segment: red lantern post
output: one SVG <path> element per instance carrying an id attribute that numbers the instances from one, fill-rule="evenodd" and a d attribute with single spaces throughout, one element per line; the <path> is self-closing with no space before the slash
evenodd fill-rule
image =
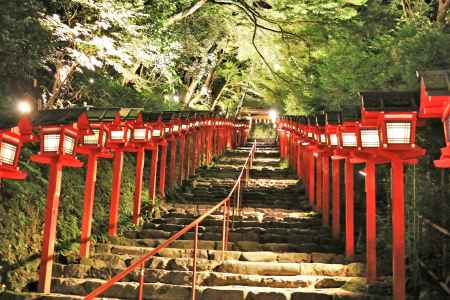
<path id="1" fill-rule="evenodd" d="M 87 156 L 87 166 L 85 182 L 84 205 L 81 224 L 80 257 L 89 257 L 92 220 L 95 192 L 95 188 L 97 169 L 97 158 L 112 158 L 113 156 L 106 147 L 106 143 L 108 134 L 108 128 L 107 124 L 113 122 L 119 109 L 96 109 L 94 108 L 87 111 L 87 116 L 90 123 L 91 130 L 81 135 L 78 145 L 76 148 L 76 152 Z"/>
<path id="2" fill-rule="evenodd" d="M 441 156 L 439 160 L 435 160 L 434 163 L 437 168 L 450 168 L 450 89 L 449 85 L 450 79 L 450 70 L 437 70 L 431 71 L 418 72 L 421 82 L 420 108 L 419 113 L 419 118 L 440 118 L 442 121 L 444 129 L 445 147 L 441 149 Z"/>
<path id="3" fill-rule="evenodd" d="M 367 92 L 361 93 L 364 108 L 363 111 L 366 115 L 377 115 L 377 122 L 380 129 L 381 143 L 381 148 L 376 153 L 385 159 L 391 161 L 391 179 L 393 243 L 393 295 L 395 299 L 406 299 L 405 287 L 406 283 L 405 278 L 405 241 L 404 198 L 404 163 L 411 164 L 417 163 L 417 159 L 425 154 L 425 151 L 415 144 L 415 132 L 417 121 L 417 95 L 414 93 L 402 92 Z M 374 185 L 374 178 L 369 180 L 369 185 Z M 373 209 L 373 205 L 374 199 L 369 199 Z M 369 165 L 367 167 L 374 169 L 373 166 Z"/>
<path id="4" fill-rule="evenodd" d="M 49 293 L 51 288 L 51 282 L 53 261 L 60 193 L 61 189 L 62 171 L 64 167 L 70 167 L 79 168 L 83 166 L 82 162 L 75 157 L 75 147 L 80 134 L 85 130 L 89 130 L 89 123 L 84 109 L 72 109 L 68 110 L 51 110 L 39 112 L 33 119 L 33 125 L 38 127 L 40 140 L 40 152 L 36 155 L 31 156 L 31 160 L 37 163 L 49 165 L 49 179 L 46 204 L 44 226 L 44 234 L 41 255 L 41 259 L 39 271 L 39 280 L 38 291 L 45 293 Z"/>

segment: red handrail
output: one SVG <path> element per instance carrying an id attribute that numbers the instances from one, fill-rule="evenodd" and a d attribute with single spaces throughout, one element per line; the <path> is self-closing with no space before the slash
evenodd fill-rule
<path id="1" fill-rule="evenodd" d="M 141 300 L 143 297 L 144 275 L 145 262 L 152 257 L 167 247 L 173 242 L 194 228 L 195 228 L 193 267 L 192 292 L 192 299 L 195 300 L 196 294 L 196 260 L 198 244 L 198 225 L 207 217 L 223 206 L 224 206 L 223 234 L 222 241 L 222 260 L 224 257 L 224 253 L 227 249 L 229 225 L 230 199 L 236 191 L 236 202 L 237 213 L 239 213 L 241 197 L 240 194 L 241 182 L 243 178 L 246 186 L 248 185 L 249 171 L 252 167 L 253 162 L 256 150 L 256 141 L 255 141 L 237 179 L 234 184 L 227 197 L 210 209 L 205 213 L 176 233 L 157 247 L 137 260 L 124 270 L 116 275 L 108 281 L 97 288 L 85 297 L 84 300 L 89 300 L 94 299 L 103 293 L 130 273 L 139 268 L 141 268 L 140 274 L 138 299 Z"/>

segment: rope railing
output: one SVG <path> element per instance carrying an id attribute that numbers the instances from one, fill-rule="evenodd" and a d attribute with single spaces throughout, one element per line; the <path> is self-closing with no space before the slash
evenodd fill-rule
<path id="1" fill-rule="evenodd" d="M 235 198 L 232 217 L 234 220 L 235 212 L 240 215 L 241 200 L 241 185 L 248 186 L 250 174 L 249 172 L 252 166 L 256 150 L 256 142 L 254 142 L 249 154 L 242 167 L 238 177 L 226 198 L 225 198 L 199 217 L 169 238 L 160 245 L 149 252 L 134 262 L 127 268 L 116 275 L 93 291 L 84 298 L 86 300 L 91 300 L 102 294 L 133 271 L 140 269 L 139 282 L 138 299 L 142 300 L 144 295 L 144 286 L 145 264 L 148 260 L 169 246 L 173 242 L 192 230 L 194 230 L 195 236 L 193 243 L 193 257 L 192 280 L 192 300 L 196 300 L 196 291 L 197 283 L 196 279 L 197 267 L 196 269 L 197 261 L 199 226 L 206 218 L 223 207 L 222 256 L 222 261 L 224 258 L 224 254 L 228 247 L 228 239 L 230 223 L 230 210 L 233 194 Z"/>

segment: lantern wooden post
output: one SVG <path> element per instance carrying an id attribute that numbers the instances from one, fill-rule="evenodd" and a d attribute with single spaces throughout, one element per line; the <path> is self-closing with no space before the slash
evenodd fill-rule
<path id="1" fill-rule="evenodd" d="M 167 150 L 167 143 L 168 142 L 164 141 L 160 144 L 161 148 L 161 154 L 159 176 L 159 194 L 161 198 L 165 198 L 165 184 L 166 170 Z"/>
<path id="2" fill-rule="evenodd" d="M 322 158 L 320 153 L 318 153 L 316 157 L 316 187 L 315 185 L 316 190 L 315 197 L 316 197 L 315 204 L 315 210 L 319 212 L 321 211 L 322 207 L 322 178 L 323 180 L 322 173 Z"/>
<path id="3" fill-rule="evenodd" d="M 322 184 L 323 188 L 322 197 L 322 222 L 325 227 L 329 227 L 329 157 L 326 153 L 322 157 L 323 161 L 322 166 L 323 164 L 323 175 Z"/>
<path id="4" fill-rule="evenodd" d="M 398 160 L 393 160 L 391 163 L 391 173 L 392 217 L 392 247 L 393 251 L 392 255 L 393 261 L 393 298 L 397 300 L 406 300 L 406 295 L 405 288 L 406 284 L 405 265 L 405 216 L 404 193 L 404 166 L 402 161 Z"/>
<path id="5" fill-rule="evenodd" d="M 309 156 L 309 180 L 308 178 L 309 184 L 309 198 L 311 207 L 314 207 L 315 199 L 315 158 L 312 152 L 313 151 L 310 151 Z"/>
<path id="6" fill-rule="evenodd" d="M 376 281 L 376 267 L 377 263 L 376 254 L 376 168 L 375 164 L 372 160 L 366 161 L 366 175 L 365 179 L 366 193 L 366 242 L 367 268 L 367 279 L 370 284 Z"/>
<path id="7" fill-rule="evenodd" d="M 186 138 L 184 133 L 183 132 L 180 136 L 180 144 L 179 148 L 180 153 L 179 170 L 178 184 L 181 185 L 182 185 L 184 180 L 185 180 L 185 157 L 186 147 L 185 149 L 186 143 Z"/>
<path id="8" fill-rule="evenodd" d="M 124 151 L 117 149 L 114 152 L 113 167 L 112 190 L 110 205 L 109 225 L 108 230 L 108 234 L 111 236 L 117 236 L 118 222 L 120 202 L 121 184 L 123 164 Z"/>
<path id="9" fill-rule="evenodd" d="M 157 203 L 155 203 L 156 197 L 156 184 L 157 176 L 158 164 L 159 148 L 157 144 L 154 144 L 151 149 L 151 160 L 150 173 L 150 177 L 149 194 L 150 200 L 153 206 Z"/>
<path id="10" fill-rule="evenodd" d="M 345 250 L 346 257 L 353 260 L 354 254 L 354 167 L 349 158 L 345 159 L 345 227 L 346 231 Z"/>
<path id="11" fill-rule="evenodd" d="M 93 207 L 94 203 L 95 191 L 95 185 L 97 173 L 97 156 L 94 152 L 87 156 L 87 174 L 85 180 L 85 186 L 84 205 L 82 217 L 82 221 L 80 247 L 80 257 L 89 257 L 90 247 L 90 241 L 92 222 Z"/>
<path id="12" fill-rule="evenodd" d="M 176 183 L 176 161 L 177 143 L 177 139 L 178 138 L 174 137 L 170 140 L 170 156 L 169 175 L 169 189 L 173 189 L 175 187 Z"/>
<path id="13" fill-rule="evenodd" d="M 135 185 L 134 200 L 133 215 L 132 220 L 134 224 L 138 225 L 139 223 L 141 212 L 142 187 L 143 179 L 144 165 L 145 153 L 145 149 L 142 147 L 137 150 L 136 157 L 136 164 Z"/>
<path id="14" fill-rule="evenodd" d="M 52 270 L 54 253 L 54 246 L 56 238 L 56 230 L 58 214 L 62 175 L 62 164 L 57 157 L 50 163 L 49 170 L 49 177 L 47 193 L 47 199 L 45 211 L 44 231 L 44 235 L 41 253 L 41 260 L 39 270 L 39 282 L 38 291 L 45 293 L 50 293 L 51 287 Z"/>
<path id="15" fill-rule="evenodd" d="M 341 225 L 340 222 L 340 160 L 336 159 L 332 159 L 332 193 L 333 197 L 332 208 L 332 236 L 334 240 L 339 240 L 340 238 Z"/>

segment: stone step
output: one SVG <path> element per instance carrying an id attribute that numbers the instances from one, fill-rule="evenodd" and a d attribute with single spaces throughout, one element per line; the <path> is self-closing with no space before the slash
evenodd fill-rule
<path id="1" fill-rule="evenodd" d="M 224 253 L 227 260 L 221 261 L 221 253 L 216 253 L 217 257 L 212 260 L 199 256 L 197 260 L 197 271 L 203 271 L 251 275 L 274 276 L 295 276 L 299 275 L 314 276 L 360 277 L 365 275 L 365 264 L 361 263 L 336 264 L 328 263 L 315 263 L 303 262 L 297 263 L 285 262 L 245 261 L 234 260 L 230 258 L 235 254 L 235 253 Z M 104 269 L 124 269 L 140 257 L 137 256 L 106 254 L 95 254 L 91 259 L 83 259 L 80 264 L 64 265 L 55 263 L 55 267 L 62 267 L 66 268 L 63 272 L 56 270 L 60 274 L 66 274 L 66 276 L 73 276 L 82 272 L 86 273 L 91 270 Z M 192 257 L 176 258 L 154 256 L 146 262 L 146 268 L 152 269 L 158 269 L 170 271 L 192 271 L 193 261 Z M 116 273 L 110 271 L 108 275 L 112 275 Z"/>
<path id="2" fill-rule="evenodd" d="M 313 263 L 344 263 L 355 262 L 353 261 L 347 261 L 342 254 L 315 252 L 293 252 L 287 253 L 283 252 L 261 251 L 257 251 L 253 252 L 249 251 L 245 252 L 239 251 L 224 251 L 225 259 L 245 261 L 278 262 L 304 263 L 308 262 Z M 120 245 L 104 244 L 96 244 L 93 250 L 95 254 L 104 255 L 110 254 L 112 255 L 125 256 L 140 257 L 154 249 L 149 247 L 124 246 Z M 170 258 L 179 258 L 192 257 L 193 253 L 193 249 L 165 248 L 155 256 Z M 222 251 L 218 250 L 198 249 L 197 257 L 212 260 L 222 260 Z"/>
<path id="3" fill-rule="evenodd" d="M 240 217 L 237 215 L 235 221 L 248 222 L 256 221 L 262 224 L 267 222 L 278 223 L 289 223 L 289 228 L 295 223 L 308 222 L 311 220 L 319 225 L 321 221 L 317 213 L 308 211 L 294 211 L 282 209 L 259 208 L 261 209 L 246 209 L 247 214 Z M 197 218 L 202 213 L 208 211 L 211 207 L 211 205 L 205 204 L 188 204 L 180 203 L 176 208 L 162 214 L 162 218 L 166 220 L 170 218 L 191 219 Z M 207 217 L 204 221 L 211 221 L 209 220 L 218 221 L 223 218 L 222 210 L 218 210 L 213 214 Z M 195 208 L 195 212 L 191 211 Z"/>
<path id="4" fill-rule="evenodd" d="M 258 287 L 289 288 L 307 287 L 312 288 L 339 288 L 347 284 L 366 284 L 366 279 L 362 277 L 332 276 L 312 275 L 288 275 L 282 276 L 228 273 L 209 271 L 199 271 L 197 277 L 197 284 L 203 286 L 220 286 L 241 285 Z M 110 279 L 112 274 L 117 274 L 125 269 L 121 268 L 99 267 L 92 266 L 88 268 L 82 265 L 62 265 L 56 264 L 54 270 L 54 276 L 62 278 L 93 278 L 106 280 Z M 189 285 L 192 281 L 192 270 L 174 270 L 152 269 L 146 268 L 144 272 L 144 283 L 160 283 L 176 285 Z M 139 268 L 126 276 L 122 281 L 131 282 L 139 282 L 140 274 Z"/>
<path id="5" fill-rule="evenodd" d="M 327 300 L 340 299 L 344 300 L 351 299 L 385 299 L 380 297 L 374 298 L 363 293 L 349 291 L 344 288 L 313 289 L 309 288 L 281 288 L 259 287 L 236 285 L 230 286 L 198 287 L 196 292 L 197 299 L 204 300 L 276 300 L 280 299 L 287 300 Z M 144 299 L 161 300 L 183 300 L 190 299 L 191 289 L 190 285 L 175 285 L 156 283 L 144 283 Z M 53 288 L 55 292 L 76 295 L 85 295 L 106 281 L 94 279 L 55 278 L 53 281 Z M 137 282 L 119 282 L 104 293 L 104 297 L 114 297 L 122 299 L 136 299 L 139 285 Z"/>
<path id="6" fill-rule="evenodd" d="M 286 233 L 271 233 L 258 231 L 262 228 L 254 228 L 254 231 L 248 230 L 242 231 L 244 230 L 236 231 L 230 229 L 229 236 L 229 241 L 233 242 L 242 241 L 249 241 L 263 243 L 296 243 L 300 244 L 305 243 L 332 243 L 332 240 L 329 234 L 322 234 L 318 231 L 310 231 L 307 233 L 303 233 L 292 231 L 291 230 L 287 236 Z M 131 239 L 159 239 L 163 238 L 166 239 L 174 235 L 178 231 L 168 231 L 156 229 L 147 229 L 139 231 L 129 231 L 125 232 L 124 237 Z M 222 241 L 222 233 L 220 229 L 216 231 L 204 230 L 204 227 L 199 234 L 199 240 L 205 240 Z M 194 232 L 188 232 L 179 239 L 186 240 L 190 240 L 194 239 Z M 237 223 L 234 228 L 238 228 Z"/>
<path id="7" fill-rule="evenodd" d="M 85 298 L 81 296 L 54 293 L 50 294 L 35 293 L 31 292 L 19 292 L 7 291 L 0 294 L 0 300 L 81 300 Z M 102 300 L 106 299 L 111 300 L 118 300 L 118 298 L 106 298 L 100 297 L 96 300 Z"/>
<path id="8" fill-rule="evenodd" d="M 295 243 L 263 243 L 252 241 L 237 241 L 228 243 L 228 249 L 235 251 L 261 251 L 284 252 L 338 252 L 342 250 L 342 246 L 328 243 L 324 244 L 314 243 L 315 242 L 301 244 Z M 121 238 L 119 239 L 112 239 L 114 243 L 122 245 L 148 247 L 156 247 L 162 244 L 166 239 L 135 239 Z M 218 240 L 217 241 L 211 240 L 198 240 L 199 249 L 220 250 L 222 249 L 222 242 Z M 193 247 L 193 240 L 175 240 L 169 246 L 173 248 L 190 249 Z"/>

